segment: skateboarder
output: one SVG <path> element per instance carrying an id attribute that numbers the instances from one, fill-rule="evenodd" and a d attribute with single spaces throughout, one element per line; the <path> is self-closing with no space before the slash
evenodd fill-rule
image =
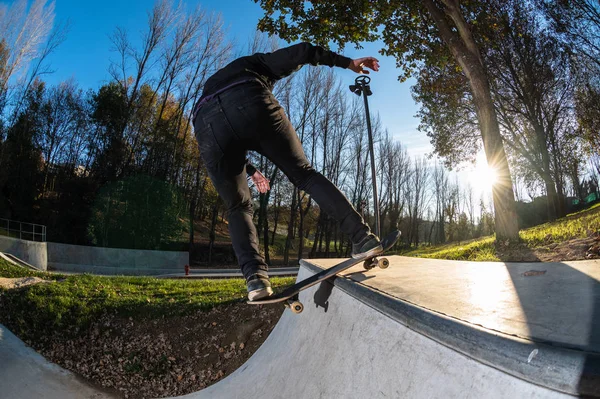
<path id="1" fill-rule="evenodd" d="M 366 255 L 381 250 L 380 238 L 375 236 L 359 214 L 337 187 L 311 166 L 305 155 L 300 141 L 291 123 L 272 93 L 273 86 L 276 81 L 297 71 L 305 64 L 335 66 L 349 69 L 357 73 L 369 73 L 365 67 L 378 72 L 379 67 L 378 60 L 372 57 L 351 59 L 309 43 L 300 43 L 269 53 L 258 53 L 237 59 L 218 71 L 206 81 L 202 95 L 194 109 L 193 121 L 200 152 L 212 182 L 227 208 L 230 235 L 238 262 L 246 281 L 249 301 L 256 300 L 272 294 L 267 265 L 259 252 L 258 236 L 252 219 L 253 209 L 250 191 L 245 177 L 247 166 L 246 155 L 249 150 L 255 151 L 267 157 L 283 172 L 296 187 L 310 194 L 322 210 L 338 222 L 342 231 L 350 236 L 353 245 L 352 256 Z M 263 184 L 258 189 L 269 187 L 262 174 L 256 178 Z"/>

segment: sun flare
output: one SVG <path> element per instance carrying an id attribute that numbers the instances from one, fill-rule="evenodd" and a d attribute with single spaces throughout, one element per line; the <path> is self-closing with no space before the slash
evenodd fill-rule
<path id="1" fill-rule="evenodd" d="M 469 180 L 471 185 L 478 190 L 491 192 L 493 186 L 498 180 L 498 175 L 496 170 L 488 166 L 485 154 L 481 153 L 477 156 L 476 163 L 473 169 L 469 174 Z"/>

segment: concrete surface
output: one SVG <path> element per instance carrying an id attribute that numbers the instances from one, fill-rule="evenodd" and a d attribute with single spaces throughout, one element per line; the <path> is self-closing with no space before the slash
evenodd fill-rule
<path id="1" fill-rule="evenodd" d="M 115 398 L 92 387 L 80 380 L 73 374 L 56 365 L 49 362 L 25 344 L 0 324 L 0 398 L 11 399 L 31 399 L 35 398 L 52 399 L 94 399 Z"/>
<path id="2" fill-rule="evenodd" d="M 239 269 L 192 269 L 187 277 L 184 272 L 182 273 L 175 273 L 156 276 L 158 278 L 178 278 L 191 279 L 214 278 L 242 278 L 243 275 Z M 269 271 L 269 276 L 293 276 L 298 274 L 299 267 L 271 267 Z"/>
<path id="3" fill-rule="evenodd" d="M 247 362 L 230 376 L 207 389 L 181 397 L 189 399 L 220 398 L 443 398 L 564 398 L 586 395 L 600 397 L 599 327 L 600 297 L 600 261 L 520 264 L 453 262 L 396 257 L 389 257 L 392 266 L 385 270 L 375 269 L 364 273 L 358 266 L 345 275 L 303 291 L 299 297 L 306 307 L 302 314 L 296 315 L 287 310 L 265 342 Z M 34 385 L 44 386 L 50 382 L 35 375 L 28 377 L 19 356 L 7 356 L 0 353 L 0 365 L 5 357 L 19 373 L 20 381 L 37 381 Z M 303 279 L 337 260 L 301 261 L 298 279 Z M 0 366 L 0 388 L 12 382 Z M 31 391 L 19 392 L 15 399 L 28 398 Z M 70 386 L 64 386 L 66 394 L 74 393 Z"/>
<path id="4" fill-rule="evenodd" d="M 0 252 L 8 253 L 34 266 L 39 270 L 46 271 L 48 265 L 47 246 L 47 242 L 38 242 L 18 239 L 6 236 L 0 235 Z"/>
<path id="5" fill-rule="evenodd" d="M 48 252 L 48 267 L 57 271 L 61 271 L 107 275 L 159 275 L 183 271 L 185 265 L 189 263 L 189 252 L 141 250 L 95 247 L 64 244 L 48 242 L 47 248 Z"/>
<path id="6" fill-rule="evenodd" d="M 185 251 L 167 251 L 137 250 L 84 246 L 47 242 L 37 242 L 18 239 L 0 235 L 0 252 L 8 253 L 33 266 L 42 271 L 52 270 L 65 272 L 88 273 L 102 275 L 158 275 L 176 273 L 183 271 L 185 265 L 189 263 L 189 253 Z"/>

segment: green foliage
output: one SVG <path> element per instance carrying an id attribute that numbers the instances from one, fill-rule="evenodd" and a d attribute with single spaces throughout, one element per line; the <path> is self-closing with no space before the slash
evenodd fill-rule
<path id="1" fill-rule="evenodd" d="M 364 40 L 374 41 L 377 36 L 371 32 L 376 31 L 380 16 L 380 6 L 384 6 L 384 2 L 350 1 L 323 2 L 317 1 L 308 2 L 297 0 L 260 0 L 261 7 L 265 10 L 266 15 L 259 22 L 259 29 L 276 34 L 285 39 L 295 41 L 299 39 L 308 40 L 324 46 L 331 40 L 341 46 L 348 42 L 357 43 Z M 277 11 L 279 15 L 273 17 Z M 258 4 L 259 0 L 255 0 Z"/>
<path id="2" fill-rule="evenodd" d="M 405 256 L 413 256 L 427 258 L 454 260 L 483 261 L 499 261 L 495 249 L 495 240 L 492 236 L 467 243 L 456 244 L 456 243 L 441 246 L 427 247 L 417 249 L 404 253 Z"/>
<path id="3" fill-rule="evenodd" d="M 103 277 L 83 275 L 81 276 L 70 276 L 63 280 L 50 283 L 30 286 L 26 288 L 4 291 L 0 288 L 0 323 L 9 324 L 15 333 L 25 338 L 32 337 L 38 331 L 55 331 L 67 334 L 75 334 L 89 323 L 105 314 L 113 314 L 124 317 L 135 316 L 150 318 L 174 315 L 182 315 L 208 310 L 216 306 L 240 300 L 246 295 L 244 279 L 192 280 L 173 280 L 137 277 Z M 272 282 L 275 287 L 292 284 L 294 278 L 273 278 Z M 4 274 L 4 269 L 0 269 L 0 275 Z"/>
<path id="4" fill-rule="evenodd" d="M 332 42 L 342 48 L 350 42 L 360 48 L 360 42 L 382 39 L 386 46 L 380 53 L 396 57 L 397 65 L 402 72 L 400 78 L 403 82 L 416 71 L 423 62 L 443 62 L 451 56 L 443 44 L 427 12 L 419 1 L 382 1 L 338 1 L 332 2 L 289 0 L 255 0 L 265 10 L 265 15 L 258 24 L 260 30 L 276 34 L 289 41 L 304 40 L 326 47 Z M 439 56 L 440 50 L 444 51 L 444 57 Z"/>
<path id="5" fill-rule="evenodd" d="M 41 126 L 39 114 L 45 87 L 43 83 L 35 81 L 25 97 L 23 110 L 19 112 L 15 123 L 7 129 L 6 141 L 2 144 L 2 150 L 0 154 L 0 187 L 2 191 L 3 201 L 8 205 L 10 218 L 28 221 L 32 219 L 32 211 L 42 183 L 41 177 L 42 161 L 41 151 L 37 143 Z"/>
<path id="6" fill-rule="evenodd" d="M 591 232 L 595 232 L 600 231 L 600 204 L 596 204 L 588 210 L 582 211 L 557 220 L 553 222 L 547 223 L 524 230 L 520 232 L 521 239 L 530 247 L 562 242 L 569 239 L 586 237 Z"/>
<path id="7" fill-rule="evenodd" d="M 517 213 L 519 220 L 519 225 L 526 228 L 542 224 L 548 221 L 547 201 L 548 202 L 547 197 L 539 197 L 530 202 L 522 202 L 520 201 L 516 203 Z"/>
<path id="8" fill-rule="evenodd" d="M 528 248 L 534 248 L 554 243 L 558 243 L 573 239 L 586 237 L 591 233 L 600 231 L 600 203 L 588 209 L 557 220 L 553 222 L 522 230 L 519 234 L 521 242 Z M 485 261 L 499 261 L 500 259 L 497 254 L 495 237 L 490 236 L 464 243 L 452 243 L 440 246 L 421 247 L 403 253 L 403 255 L 439 259 Z"/>
<path id="9" fill-rule="evenodd" d="M 10 278 L 33 277 L 38 277 L 44 279 L 49 279 L 53 278 L 53 274 L 47 273 L 39 272 L 11 264 L 3 259 L 0 259 L 0 277 Z"/>
<path id="10" fill-rule="evenodd" d="M 138 249 L 160 249 L 162 245 L 178 238 L 188 228 L 183 222 L 185 211 L 185 202 L 178 189 L 162 181 L 143 175 L 139 175 L 108 184 L 99 191 L 94 204 L 88 230 L 93 243 L 99 246 Z"/>
<path id="11" fill-rule="evenodd" d="M 127 104 L 127 94 L 121 85 L 115 82 L 112 82 L 99 89 L 98 93 L 94 94 L 92 98 L 92 105 L 93 111 L 90 117 L 98 127 L 100 132 L 98 146 L 97 150 L 98 154 L 95 159 L 94 172 L 95 176 L 101 181 L 113 180 L 123 172 L 127 151 L 127 144 L 124 137 L 124 132 L 128 117 Z"/>
<path id="12" fill-rule="evenodd" d="M 576 114 L 585 139 L 588 143 L 592 151 L 599 155 L 600 152 L 600 110 L 598 106 L 600 103 L 600 87 L 595 87 L 589 84 L 577 91 L 576 96 Z"/>

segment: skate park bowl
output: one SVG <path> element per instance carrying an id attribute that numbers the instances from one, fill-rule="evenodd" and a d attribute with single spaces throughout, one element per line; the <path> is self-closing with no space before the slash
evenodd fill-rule
<path id="1" fill-rule="evenodd" d="M 297 315 L 287 309 L 265 342 L 244 365 L 223 380 L 203 390 L 179 397 L 188 399 L 261 397 L 268 398 L 539 398 L 600 397 L 600 260 L 556 263 L 516 263 L 445 261 L 390 256 L 390 268 L 365 271 L 360 264 L 337 277 L 300 292 L 305 311 Z M 105 393 L 86 390 L 69 379 L 69 373 L 29 353 L 29 347 L 16 354 L 5 341 L 15 340 L 7 330 L 0 339 L 0 395 L 9 398 L 108 398 Z M 340 259 L 302 260 L 298 280 L 303 279 L 336 263 Z"/>

